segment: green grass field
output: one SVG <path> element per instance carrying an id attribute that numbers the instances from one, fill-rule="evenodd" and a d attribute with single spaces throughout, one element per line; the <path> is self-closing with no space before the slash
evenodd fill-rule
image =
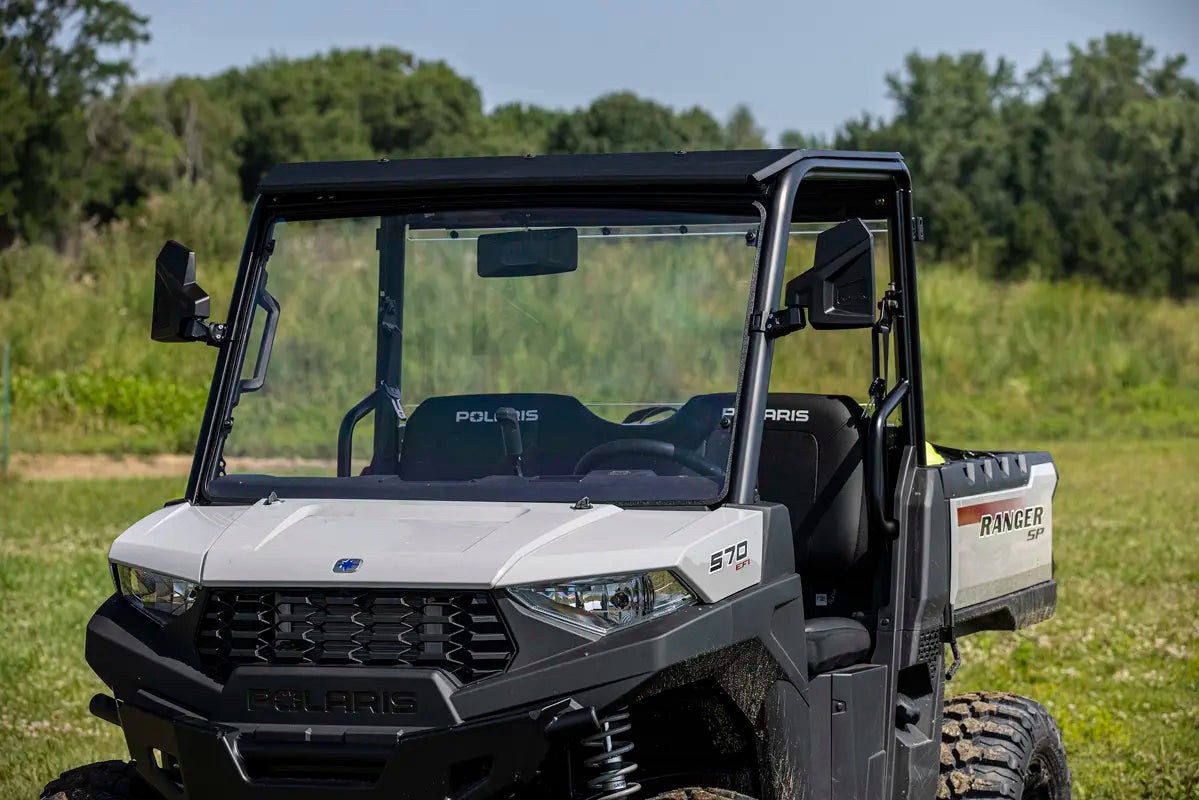
<path id="1" fill-rule="evenodd" d="M 1062 475 L 1055 506 L 1057 566 L 1061 589 L 1057 618 L 1018 634 L 983 634 L 964 643 L 965 666 L 949 692 L 985 688 L 1012 690 L 1045 702 L 1061 723 L 1075 774 L 1076 797 L 1161 800 L 1199 797 L 1199 498 L 1194 482 L 1199 467 L 1199 440 L 1062 443 L 1053 446 Z M 182 478 L 116 480 L 11 482 L 0 484 L 0 686 L 0 798 L 31 798 L 58 772 L 85 762 L 125 755 L 118 730 L 87 715 L 87 699 L 102 687 L 83 662 L 84 627 L 90 614 L 111 590 L 105 560 L 106 547 L 122 528 L 182 490 Z"/>

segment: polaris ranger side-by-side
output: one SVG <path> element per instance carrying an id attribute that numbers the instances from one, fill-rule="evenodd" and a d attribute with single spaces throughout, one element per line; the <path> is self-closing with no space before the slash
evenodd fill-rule
<path id="1" fill-rule="evenodd" d="M 47 786 L 75 798 L 386 798 L 400 800 L 826 799 L 1069 798 L 1070 776 L 1056 724 L 1036 702 L 999 692 L 943 698 L 962 634 L 1025 627 L 1053 615 L 1052 502 L 1058 475 L 1047 452 L 969 452 L 926 445 L 915 258 L 923 223 L 914 216 L 909 172 L 897 153 L 778 150 L 282 164 L 261 182 L 225 323 L 212 323 L 191 250 L 169 241 L 156 261 L 153 339 L 204 342 L 218 349 L 215 370 L 186 494 L 123 532 L 109 551 L 116 590 L 87 625 L 86 660 L 113 693 L 94 697 L 91 713 L 122 727 L 133 760 L 80 767 Z M 827 395 L 831 340 L 861 343 L 853 384 Z"/>

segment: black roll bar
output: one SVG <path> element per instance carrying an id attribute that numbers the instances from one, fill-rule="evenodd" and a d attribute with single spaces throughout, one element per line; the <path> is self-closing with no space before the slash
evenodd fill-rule
<path id="1" fill-rule="evenodd" d="M 339 428 L 337 447 L 337 477 L 349 477 L 351 473 L 353 438 L 353 432 L 357 423 L 375 408 L 375 400 L 380 392 L 378 388 L 368 394 L 348 411 L 344 416 Z"/>

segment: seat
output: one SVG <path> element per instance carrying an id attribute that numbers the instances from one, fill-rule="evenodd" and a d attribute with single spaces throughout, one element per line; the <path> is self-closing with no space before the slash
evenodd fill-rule
<path id="1" fill-rule="evenodd" d="M 465 481 L 492 475 L 511 474 L 512 467 L 505 454 L 502 437 L 495 425 L 495 410 L 506 406 L 518 412 L 526 476 L 570 476 L 582 455 L 602 444 L 623 439 L 658 439 L 697 453 L 723 468 L 727 457 L 728 431 L 720 422 L 735 399 L 731 394 L 700 395 L 690 399 L 672 415 L 650 424 L 621 425 L 601 418 L 572 396 L 542 393 L 439 396 L 426 399 L 413 411 L 406 425 L 398 475 L 404 480 L 429 481 Z M 625 456 L 608 468 L 661 470 L 660 474 L 675 474 L 679 467 L 676 462 L 648 456 Z"/>
<path id="2" fill-rule="evenodd" d="M 868 657 L 872 644 L 871 637 L 865 626 L 855 620 L 842 617 L 819 617 L 806 620 L 805 627 L 806 651 L 809 675 L 813 675 L 860 663 Z"/>
<path id="3" fill-rule="evenodd" d="M 808 670 L 813 674 L 858 663 L 868 657 L 873 642 L 867 628 L 845 614 L 869 604 L 870 576 L 854 574 L 868 550 L 869 534 L 866 510 L 863 460 L 865 421 L 862 405 L 848 396 L 787 393 L 769 394 L 761 447 L 758 481 L 760 499 L 786 505 L 793 528 L 797 569 L 804 578 Z"/>
<path id="4" fill-rule="evenodd" d="M 761 499 L 787 506 L 795 535 L 797 569 L 814 585 L 830 585 L 858 562 L 868 547 L 868 538 L 863 461 L 865 416 L 861 405 L 848 396 L 774 393 L 769 394 L 761 447 L 758 487 Z"/>

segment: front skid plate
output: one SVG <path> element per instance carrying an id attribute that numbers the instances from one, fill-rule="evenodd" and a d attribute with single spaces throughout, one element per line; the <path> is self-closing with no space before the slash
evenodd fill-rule
<path id="1" fill-rule="evenodd" d="M 482 800 L 533 776 L 550 747 L 545 737 L 546 726 L 556 717 L 573 706 L 566 701 L 541 710 L 401 737 L 386 755 L 376 781 L 300 783 L 251 779 L 245 759 L 239 750 L 239 732 L 231 727 L 185 718 L 166 719 L 127 703 L 120 705 L 121 724 L 140 773 L 168 800 L 248 800 L 276 798 L 291 800 L 364 800 L 374 798 L 413 800 L 443 800 L 452 796 L 459 800 Z M 489 759 L 490 771 L 467 789 L 453 786 L 455 768 Z M 153 748 L 176 758 L 186 789 L 181 789 L 154 761 Z M 309 754 L 314 761 L 328 753 L 329 747 L 312 743 Z M 307 744 L 298 742 L 288 744 L 288 749 L 303 757 Z"/>

